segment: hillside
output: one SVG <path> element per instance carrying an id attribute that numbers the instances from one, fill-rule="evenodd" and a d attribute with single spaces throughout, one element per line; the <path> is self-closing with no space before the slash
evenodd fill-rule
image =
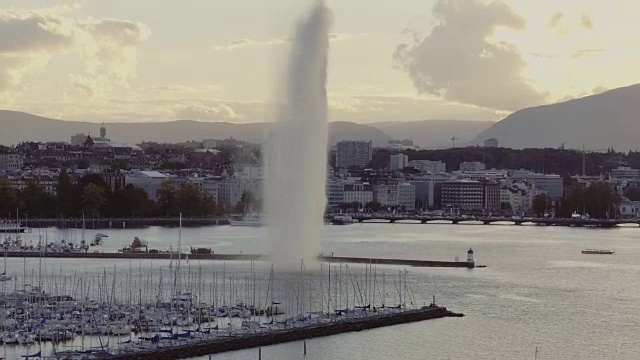
<path id="1" fill-rule="evenodd" d="M 425 148 L 439 148 L 451 146 L 451 137 L 457 137 L 456 144 L 462 144 L 470 141 L 484 131 L 496 123 L 489 121 L 472 121 L 450 120 L 425 120 L 423 121 L 399 122 L 384 122 L 372 124 L 393 138 L 399 140 L 408 139 L 413 140 L 415 144 Z"/>
<path id="2" fill-rule="evenodd" d="M 482 144 L 485 139 L 494 137 L 499 140 L 500 146 L 516 148 L 543 147 L 559 147 L 563 144 L 567 148 L 598 150 L 612 147 L 617 150 L 626 150 L 640 148 L 638 140 L 640 136 L 640 84 L 627 87 L 614 89 L 600 94 L 555 104 L 524 109 L 516 112 L 486 130 L 469 144 L 474 145 Z"/>
<path id="3" fill-rule="evenodd" d="M 131 143 L 140 143 L 144 141 L 169 142 L 181 142 L 191 140 L 200 140 L 212 138 L 221 139 L 232 137 L 241 140 L 257 143 L 262 142 L 265 132 L 265 123 L 254 123 L 240 124 L 220 122 L 202 122 L 185 120 L 167 122 L 127 123 L 106 123 L 107 135 L 112 141 Z M 20 112 L 0 110 L 0 144 L 10 145 L 25 141 L 70 141 L 70 136 L 77 133 L 94 134 L 99 134 L 100 124 L 87 122 L 69 121 L 56 120 Z M 390 137 L 375 127 L 347 122 L 332 122 L 330 126 L 330 133 L 329 137 L 332 144 L 338 141 L 346 139 L 363 140 L 373 140 L 374 144 L 379 146 L 386 145 Z"/>

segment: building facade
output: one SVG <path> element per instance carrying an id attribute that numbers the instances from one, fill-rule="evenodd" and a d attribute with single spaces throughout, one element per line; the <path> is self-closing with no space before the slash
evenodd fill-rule
<path id="1" fill-rule="evenodd" d="M 422 160 L 413 160 L 409 162 L 409 166 L 414 168 L 422 173 L 437 174 L 441 174 L 446 172 L 446 164 L 440 161 Z"/>
<path id="2" fill-rule="evenodd" d="M 343 203 L 358 203 L 364 206 L 364 205 L 373 201 L 374 200 L 373 193 L 373 189 L 372 185 L 368 184 L 344 184 Z"/>
<path id="3" fill-rule="evenodd" d="M 13 171 L 18 170 L 22 168 L 24 164 L 24 155 L 17 153 L 5 153 L 0 155 L 0 171 Z"/>
<path id="4" fill-rule="evenodd" d="M 481 182 L 469 180 L 457 180 L 455 181 L 448 181 L 440 184 L 440 201 L 442 209 L 453 210 L 481 210 L 484 206 L 484 186 Z"/>
<path id="5" fill-rule="evenodd" d="M 404 154 L 400 153 L 396 154 L 394 154 L 390 156 L 390 169 L 393 170 L 401 170 L 408 166 L 408 156 Z"/>
<path id="6" fill-rule="evenodd" d="M 162 184 L 170 179 L 169 176 L 156 171 L 133 171 L 125 176 L 125 186 L 130 184 L 138 188 L 141 188 L 145 190 L 150 199 L 158 201 L 158 196 L 157 191 L 161 188 Z"/>
<path id="7" fill-rule="evenodd" d="M 345 168 L 355 167 L 364 168 L 369 164 L 372 158 L 372 141 L 364 142 L 366 141 L 341 141 L 336 144 L 336 168 Z"/>
<path id="8" fill-rule="evenodd" d="M 562 176 L 555 174 L 544 174 L 523 170 L 509 172 L 509 182 L 513 183 L 525 180 L 535 185 L 536 190 L 546 193 L 553 201 L 558 201 L 564 196 L 564 188 Z"/>
<path id="9" fill-rule="evenodd" d="M 462 162 L 460 165 L 460 171 L 464 173 L 465 172 L 476 172 L 486 170 L 486 166 L 484 163 L 480 162 Z"/>

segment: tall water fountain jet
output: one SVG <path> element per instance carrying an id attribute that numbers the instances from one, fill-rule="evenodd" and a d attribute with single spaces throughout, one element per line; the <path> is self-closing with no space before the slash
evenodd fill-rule
<path id="1" fill-rule="evenodd" d="M 274 262 L 278 268 L 300 268 L 301 259 L 307 264 L 314 261 L 321 251 L 321 233 L 326 202 L 325 187 L 326 180 L 328 127 L 327 115 L 328 111 L 326 87 L 330 27 L 332 22 L 332 14 L 323 1 L 318 1 L 309 16 L 298 23 L 292 43 L 287 84 L 286 104 L 267 140 L 265 203 L 267 226 L 272 248 L 271 253 Z"/>

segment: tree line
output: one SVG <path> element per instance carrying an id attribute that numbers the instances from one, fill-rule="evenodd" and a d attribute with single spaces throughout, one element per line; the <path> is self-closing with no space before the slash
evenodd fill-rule
<path id="1" fill-rule="evenodd" d="M 19 190 L 13 187 L 10 181 L 4 179 L 0 180 L 0 218 L 7 217 L 11 214 L 15 216 L 17 209 L 21 214 L 33 217 L 79 217 L 83 215 L 90 217 L 178 216 L 181 212 L 184 217 L 221 216 L 229 213 L 242 212 L 248 207 L 258 206 L 254 196 L 249 192 L 244 193 L 241 200 L 234 208 L 227 208 L 216 203 L 214 199 L 203 193 L 195 184 L 184 182 L 177 186 L 169 182 L 164 182 L 158 191 L 158 200 L 150 199 L 145 190 L 130 185 L 114 190 L 97 174 L 87 174 L 75 183 L 66 170 L 62 169 L 59 175 L 56 190 L 57 196 L 50 195 L 35 179 L 28 180 L 23 189 Z"/>

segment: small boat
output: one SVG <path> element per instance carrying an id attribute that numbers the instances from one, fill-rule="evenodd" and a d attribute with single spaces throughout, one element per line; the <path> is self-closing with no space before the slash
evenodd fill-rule
<path id="1" fill-rule="evenodd" d="M 606 255 L 610 255 L 615 254 L 615 251 L 606 249 L 584 249 L 586 250 L 582 250 L 582 254 L 587 254 Z"/>
<path id="2" fill-rule="evenodd" d="M 192 246 L 191 250 L 191 254 L 194 255 L 209 255 L 213 254 L 213 252 L 211 248 L 193 248 Z"/>
<path id="3" fill-rule="evenodd" d="M 339 214 L 340 215 L 336 215 L 331 219 L 331 223 L 335 225 L 344 225 L 353 224 L 354 222 L 353 218 L 349 215 Z"/>

